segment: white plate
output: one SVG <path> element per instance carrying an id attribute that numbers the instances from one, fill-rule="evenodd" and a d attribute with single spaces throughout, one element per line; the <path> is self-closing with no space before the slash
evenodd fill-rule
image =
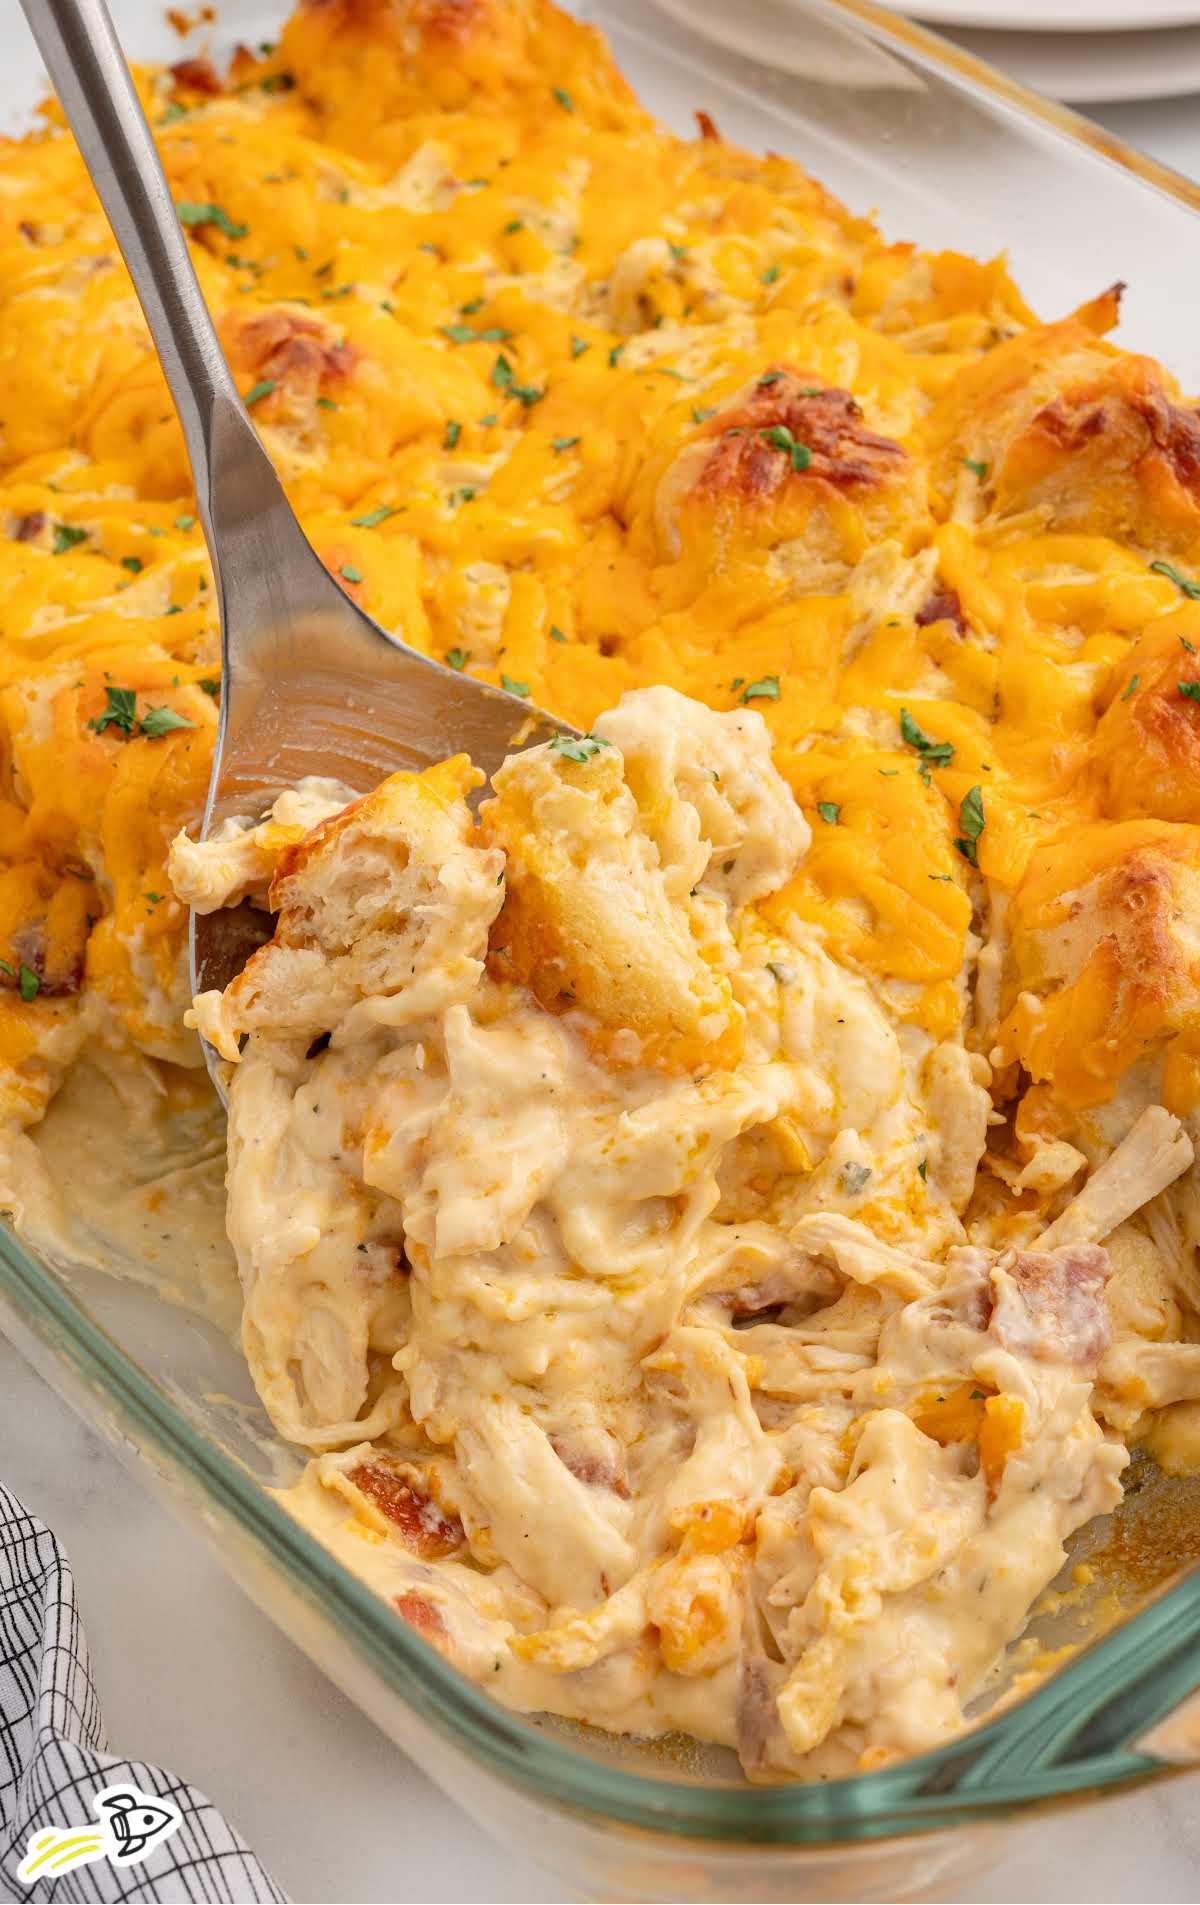
<path id="1" fill-rule="evenodd" d="M 1048 97 L 1074 103 L 1131 101 L 1175 97 L 1200 91 L 1200 27 L 1196 26 L 1140 33 L 1110 33 L 1082 36 L 1071 33 L 1032 33 L 954 30 L 950 37 L 962 48 Z"/>
<path id="2" fill-rule="evenodd" d="M 1019 30 L 1039 33 L 1149 30 L 1200 24 L 1200 0 L 891 0 L 896 10 L 931 24 L 1000 30 Z"/>

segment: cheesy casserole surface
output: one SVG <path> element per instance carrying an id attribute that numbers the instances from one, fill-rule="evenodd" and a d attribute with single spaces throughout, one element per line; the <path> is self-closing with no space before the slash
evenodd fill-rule
<path id="1" fill-rule="evenodd" d="M 253 895 L 279 913 L 275 937 L 225 996 L 198 1000 L 194 1018 L 231 1061 L 230 1228 L 246 1292 L 245 1348 L 275 1427 L 314 1457 L 290 1505 L 461 1667 L 512 1703 L 645 1733 L 676 1728 L 735 1747 L 755 1776 L 817 1776 L 881 1764 L 952 1733 L 1084 1522 L 1114 1504 L 1134 1440 L 1179 1466 L 1200 1453 L 1200 1296 L 1193 1158 L 1200 1066 L 1200 417 L 1163 369 L 1109 345 L 1120 288 L 1049 325 L 1028 310 L 1003 266 L 887 242 L 786 160 L 667 134 L 632 99 L 598 36 L 539 0 L 308 0 L 273 47 L 142 76 L 143 94 L 231 365 L 315 548 L 371 614 L 435 656 L 563 713 L 590 737 L 510 760 L 474 820 L 468 762 L 395 777 L 358 805 L 318 782 L 201 848 L 187 838 L 206 785 L 219 690 L 212 591 L 179 429 L 135 300 L 73 144 L 58 124 L 0 148 L 0 759 L 0 1072 L 11 1205 L 36 1159 L 26 1138 L 81 1049 L 150 1067 L 168 1105 L 202 1089 L 183 960 L 183 908 Z"/>

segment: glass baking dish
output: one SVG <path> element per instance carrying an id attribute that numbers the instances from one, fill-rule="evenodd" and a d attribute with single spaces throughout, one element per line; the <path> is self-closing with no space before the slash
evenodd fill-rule
<path id="1" fill-rule="evenodd" d="M 267 1491 L 287 1477 L 289 1455 L 272 1441 L 218 1303 L 207 1320 L 182 1303 L 161 1263 L 107 1260 L 99 1245 L 41 1259 L 0 1228 L 0 1326 L 58 1391 L 124 1451 L 151 1488 L 209 1540 L 253 1599 L 397 1742 L 503 1841 L 541 1858 L 573 1892 L 622 1899 L 865 1899 L 949 1891 L 986 1858 L 1003 1824 L 1200 1763 L 1200 1573 L 1200 1480 L 1171 1481 L 1144 1463 L 1111 1526 L 1086 1531 L 1083 1547 L 1120 1622 L 1086 1645 L 1096 1601 L 1068 1593 L 1042 1611 L 977 1728 L 942 1750 L 868 1776 L 806 1787 L 751 1787 L 727 1758 L 679 1741 L 631 1742 L 506 1713 L 464 1680 L 289 1518 Z M 1058 316 L 1119 277 L 1129 283 L 1121 341 L 1159 356 L 1189 384 L 1200 385 L 1200 191 L 1063 109 L 1044 104 L 931 36 L 859 0 L 753 0 L 738 12 L 719 0 L 585 0 L 580 10 L 608 32 L 621 65 L 645 101 L 682 132 L 701 107 L 738 143 L 789 152 L 859 211 L 875 208 L 887 234 L 986 255 L 1003 248 L 1034 307 Z M 6 129 L 20 125 L 43 90 L 31 42 L 9 35 L 0 98 Z M 114 9 L 128 47 L 139 57 L 180 57 L 154 0 L 120 0 Z M 217 39 L 260 38 L 279 23 L 276 6 L 252 0 L 225 8 Z M 1039 1680 L 1028 1668 L 1064 1646 L 1066 1664 Z M 70 1143 L 58 1139 L 60 1178 L 69 1180 Z M 219 1196 L 219 1167 L 209 1166 L 208 1188 Z M 141 1183 L 156 1164 L 140 1154 Z"/>

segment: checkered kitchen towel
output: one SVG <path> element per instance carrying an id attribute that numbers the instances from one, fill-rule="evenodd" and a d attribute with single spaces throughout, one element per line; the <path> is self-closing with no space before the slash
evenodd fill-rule
<path id="1" fill-rule="evenodd" d="M 285 1897 L 237 1834 L 200 1792 L 159 1768 L 106 1753 L 100 1711 L 68 1561 L 50 1532 L 0 1486 L 0 1901 L 20 1901 L 228 1901 L 282 1901 Z M 30 1875 L 28 1861 L 40 1861 L 38 1873 Z"/>

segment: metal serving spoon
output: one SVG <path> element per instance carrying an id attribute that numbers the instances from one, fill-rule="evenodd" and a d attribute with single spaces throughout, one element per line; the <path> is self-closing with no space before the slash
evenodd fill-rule
<path id="1" fill-rule="evenodd" d="M 181 421 L 214 575 L 221 630 L 223 679 L 216 748 L 201 837 L 231 813 L 261 813 L 274 795 L 304 775 L 332 776 L 362 792 L 399 767 L 423 766 L 463 750 L 489 776 L 510 751 L 573 729 L 518 699 L 432 661 L 384 629 L 356 606 L 326 571 L 303 533 L 236 390 L 203 299 L 167 183 L 104 0 L 21 0 L 25 14 L 133 280 Z M 189 920 L 193 990 L 226 986 L 264 936 L 264 915 L 244 906 Z M 219 1090 L 212 1050 L 205 1048 Z"/>

